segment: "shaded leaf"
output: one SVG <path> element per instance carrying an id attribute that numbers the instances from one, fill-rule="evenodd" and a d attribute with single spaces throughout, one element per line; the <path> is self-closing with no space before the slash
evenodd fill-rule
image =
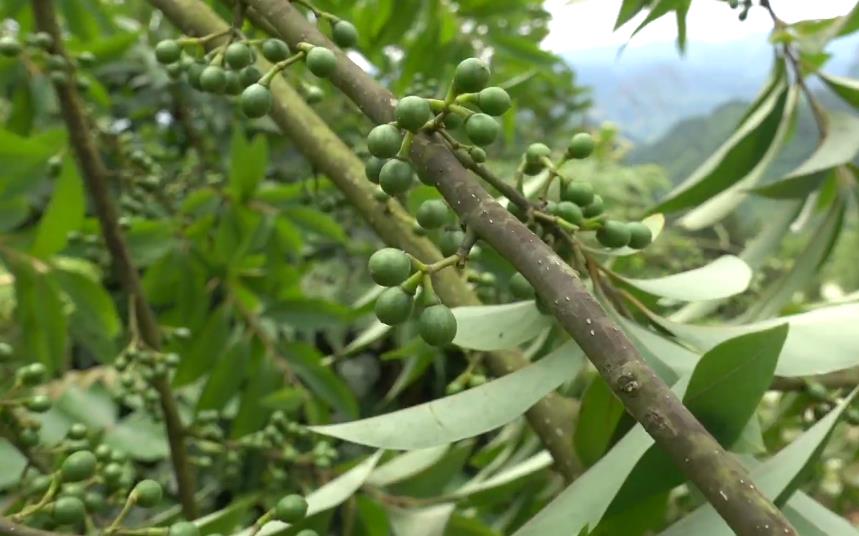
<path id="1" fill-rule="evenodd" d="M 56 182 L 51 199 L 37 227 L 34 242 L 31 248 L 31 253 L 37 257 L 46 258 L 64 249 L 68 240 L 68 233 L 79 228 L 84 218 L 85 202 L 83 185 L 74 161 L 71 157 L 67 156 L 63 160 L 62 170 Z"/>
<path id="2" fill-rule="evenodd" d="M 515 372 L 461 393 L 383 415 L 341 424 L 311 427 L 315 432 L 366 445 L 391 449 L 419 449 L 442 445 L 490 431 L 518 417 L 545 395 L 576 374 L 583 363 L 583 353 L 571 340 L 537 362 Z"/>
<path id="3" fill-rule="evenodd" d="M 552 323 L 552 318 L 539 312 L 532 300 L 510 304 L 498 305 L 455 307 L 453 311 L 458 327 L 453 343 L 463 348 L 487 351 L 511 349 L 535 337 Z"/>

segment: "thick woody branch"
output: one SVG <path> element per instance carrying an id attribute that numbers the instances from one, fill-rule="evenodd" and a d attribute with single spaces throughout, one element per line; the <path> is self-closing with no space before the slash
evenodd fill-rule
<path id="1" fill-rule="evenodd" d="M 573 270 L 550 248 L 490 196 L 439 139 L 420 136 L 414 142 L 411 156 L 420 174 L 435 184 L 463 222 L 516 267 L 530 282 L 566 331 L 576 340 L 632 416 L 641 424 L 684 473 L 701 491 L 732 529 L 739 535 L 796 535 L 795 531 L 779 510 L 753 485 L 746 469 L 720 446 L 680 401 L 646 364 L 631 342 L 588 291 Z M 247 0 L 249 4 L 292 46 L 302 40 L 336 50 L 338 65 L 330 80 L 377 123 L 392 121 L 395 97 L 345 56 L 290 3 L 282 0 Z"/>
<path id="2" fill-rule="evenodd" d="M 328 176 L 353 207 L 374 230 L 384 242 L 391 246 L 400 248 L 430 264 L 443 258 L 432 242 L 412 233 L 413 219 L 395 199 L 382 204 L 374 197 L 375 187 L 365 177 L 363 163 L 285 81 L 278 77 L 271 86 L 275 102 L 270 116 L 312 164 Z M 557 469 L 569 482 L 581 471 L 581 466 L 574 454 L 571 441 L 571 432 L 576 408 L 574 401 L 552 393 L 537 403 L 526 414 L 529 424 L 552 455 Z M 228 25 L 201 0 L 149 0 L 186 34 L 198 36 L 212 34 L 225 30 Z M 452 270 L 443 270 L 434 274 L 434 289 L 446 303 L 452 306 L 480 304 L 479 300 L 463 278 Z M 489 352 L 485 361 L 495 376 L 502 376 L 525 366 L 529 363 L 519 352 Z"/>
<path id="3" fill-rule="evenodd" d="M 37 28 L 51 35 L 53 41 L 51 53 L 63 56 L 68 66 L 65 81 L 55 84 L 55 88 L 72 147 L 83 177 L 117 275 L 123 288 L 133 305 L 140 336 L 147 345 L 156 350 L 160 348 L 160 331 L 154 315 L 144 297 L 138 272 L 132 261 L 129 251 L 118 222 L 118 212 L 109 191 L 108 174 L 91 134 L 91 126 L 76 84 L 73 64 L 65 50 L 60 29 L 52 0 L 32 0 Z M 159 394 L 180 500 L 185 516 L 192 520 L 196 515 L 193 476 L 184 443 L 184 429 L 168 381 L 162 378 L 154 381 L 154 386 Z"/>

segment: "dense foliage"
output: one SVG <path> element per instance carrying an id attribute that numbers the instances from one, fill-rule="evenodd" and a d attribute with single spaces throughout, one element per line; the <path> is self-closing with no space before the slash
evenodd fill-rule
<path id="1" fill-rule="evenodd" d="M 853 407 L 859 352 L 855 259 L 859 81 L 826 75 L 827 44 L 859 29 L 859 6 L 842 18 L 786 24 L 768 0 L 724 2 L 742 21 L 751 8 L 772 15 L 773 73 L 756 99 L 726 125 L 680 125 L 678 135 L 648 149 L 674 155 L 669 170 L 635 159 L 617 127 L 589 125 L 587 95 L 568 64 L 540 47 L 550 18 L 539 0 L 450 1 L 346 0 L 133 0 L 12 0 L 0 11 L 0 534 L 48 536 L 52 533 L 192 536 L 226 533 L 354 536 L 726 534 L 856 534 L 859 408 Z M 676 16 L 679 48 L 688 47 L 684 21 L 692 0 L 623 0 L 617 24 Z M 828 301 L 821 274 L 834 274 L 840 293 Z M 809 89 L 812 79 L 822 81 L 829 94 Z"/>

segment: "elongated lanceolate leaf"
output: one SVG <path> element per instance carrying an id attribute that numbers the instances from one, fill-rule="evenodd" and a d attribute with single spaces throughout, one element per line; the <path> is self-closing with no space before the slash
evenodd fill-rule
<path id="1" fill-rule="evenodd" d="M 747 289 L 752 277 L 752 271 L 746 263 L 736 256 L 726 255 L 703 267 L 655 279 L 637 279 L 620 276 L 623 281 L 650 294 L 682 301 L 696 301 L 717 299 L 735 295 L 743 292 Z"/>

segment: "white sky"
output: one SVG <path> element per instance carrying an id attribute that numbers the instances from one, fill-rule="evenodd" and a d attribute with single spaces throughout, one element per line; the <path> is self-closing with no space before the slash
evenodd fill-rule
<path id="1" fill-rule="evenodd" d="M 546 6 L 553 16 L 549 35 L 543 44 L 552 51 L 560 53 L 574 50 L 623 45 L 643 18 L 643 13 L 616 32 L 611 31 L 622 0 L 546 0 Z M 722 42 L 738 40 L 750 35 L 770 32 L 772 25 L 771 19 L 761 7 L 754 7 L 745 22 L 739 22 L 738 11 L 731 10 L 726 2 L 713 0 L 695 0 L 687 18 L 688 38 L 691 47 L 696 42 Z M 855 4 L 856 0 L 771 0 L 773 8 L 780 18 L 788 22 L 816 18 L 827 18 L 847 13 Z M 676 37 L 676 26 L 673 14 L 669 14 L 645 27 L 628 45 L 633 47 L 656 42 L 673 42 Z"/>

